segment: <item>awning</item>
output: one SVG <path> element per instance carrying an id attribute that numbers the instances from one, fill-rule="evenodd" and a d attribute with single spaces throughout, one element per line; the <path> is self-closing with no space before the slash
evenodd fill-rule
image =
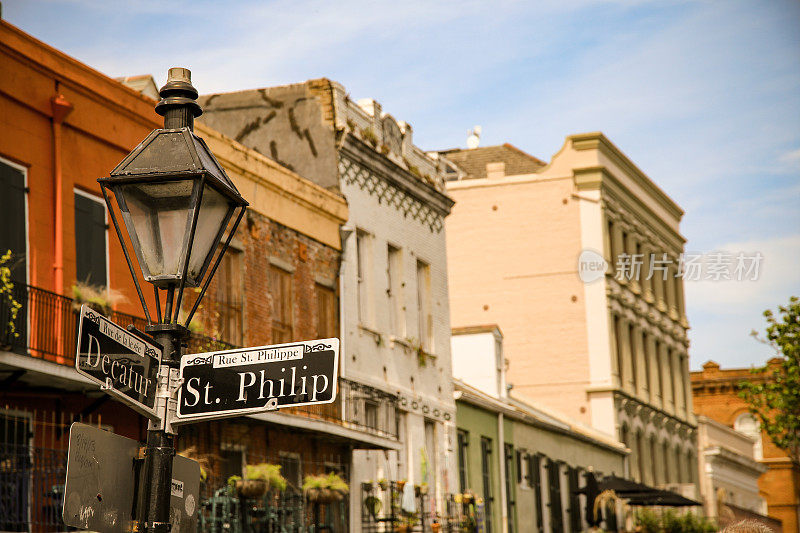
<path id="1" fill-rule="evenodd" d="M 599 483 L 599 491 L 612 490 L 620 497 L 626 500 L 629 505 L 638 506 L 670 506 L 674 507 L 691 506 L 701 506 L 702 503 L 685 497 L 674 492 L 655 488 L 639 483 L 621 478 L 612 475 L 604 477 Z"/>

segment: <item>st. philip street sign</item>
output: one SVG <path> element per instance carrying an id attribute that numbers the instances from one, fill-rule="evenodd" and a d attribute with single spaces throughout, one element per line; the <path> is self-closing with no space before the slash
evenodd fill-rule
<path id="1" fill-rule="evenodd" d="M 157 376 L 162 354 L 162 349 L 151 343 L 126 331 L 90 308 L 84 305 L 81 309 L 75 366 L 78 372 L 101 385 L 102 389 L 126 403 L 142 414 L 151 418 L 160 418 L 154 410 L 157 390 Z"/>
<path id="2" fill-rule="evenodd" d="M 338 370 L 339 340 L 335 338 L 324 339 L 199 354 L 187 354 L 182 357 L 180 370 L 182 382 L 179 392 L 176 423 L 189 422 L 199 419 L 216 418 L 273 410 L 278 408 L 333 402 L 336 395 Z"/>

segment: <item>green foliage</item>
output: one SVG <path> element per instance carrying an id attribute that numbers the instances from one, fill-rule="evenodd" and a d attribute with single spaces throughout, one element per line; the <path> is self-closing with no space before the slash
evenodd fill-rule
<path id="1" fill-rule="evenodd" d="M 245 479 L 254 480 L 263 480 L 267 482 L 270 488 L 274 488 L 284 492 L 287 486 L 287 481 L 280 473 L 281 465 L 266 463 L 252 465 L 246 465 L 245 470 Z"/>
<path id="2" fill-rule="evenodd" d="M 660 511 L 647 508 L 642 508 L 637 511 L 634 518 L 637 526 L 637 531 L 644 533 L 713 533 L 717 531 L 715 524 L 710 520 L 693 512 L 677 512 L 671 509 Z"/>
<path id="3" fill-rule="evenodd" d="M 361 130 L 361 135 L 362 139 L 370 144 L 374 147 L 377 147 L 378 139 L 375 133 L 371 127 L 369 127 Z"/>
<path id="4" fill-rule="evenodd" d="M 747 402 L 750 411 L 760 420 L 762 428 L 776 445 L 783 450 L 795 461 L 800 461 L 800 298 L 792 296 L 787 305 L 778 307 L 778 314 L 768 309 L 764 313 L 767 323 L 766 338 L 759 337 L 755 330 L 751 334 L 759 341 L 773 348 L 779 357 L 770 361 L 766 366 L 752 369 L 753 379 L 739 383 L 739 396 Z"/>
<path id="5" fill-rule="evenodd" d="M 10 311 L 9 321 L 7 325 L 8 332 L 16 338 L 20 335 L 16 330 L 16 319 L 19 311 L 22 305 L 14 299 L 13 294 L 14 285 L 11 281 L 11 268 L 9 264 L 12 258 L 12 252 L 9 250 L 0 257 L 0 299 L 6 300 Z"/>
<path id="6" fill-rule="evenodd" d="M 332 472 L 326 475 L 322 474 L 318 475 L 309 475 L 305 476 L 302 488 L 305 491 L 316 489 L 327 489 L 337 491 L 345 494 L 349 492 L 349 486 L 339 475 L 334 472 Z"/>
<path id="7" fill-rule="evenodd" d="M 86 283 L 78 282 L 71 287 L 73 298 L 72 306 L 75 311 L 79 311 L 82 305 L 85 304 L 96 311 L 106 316 L 108 315 L 114 306 L 127 300 L 122 292 L 102 286 L 94 286 Z"/>
<path id="8" fill-rule="evenodd" d="M 227 481 L 228 489 L 230 495 L 235 495 L 236 493 L 236 484 L 237 482 L 242 480 L 242 476 L 234 475 L 229 477 Z"/>

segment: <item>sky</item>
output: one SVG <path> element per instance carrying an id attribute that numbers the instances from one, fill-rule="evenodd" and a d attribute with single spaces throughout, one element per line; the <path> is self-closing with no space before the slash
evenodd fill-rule
<path id="1" fill-rule="evenodd" d="M 384 2 L 282 0 L 274 1 L 186 1 L 136 0 L 4 0 L 2 19 L 110 76 L 153 74 L 160 87 L 172 65 L 191 68 L 194 85 L 203 93 L 243 90 L 327 77 L 342 83 L 353 98 L 376 98 L 393 117 L 413 124 L 415 144 L 427 150 L 464 147 L 469 129 L 482 126 L 481 146 L 507 142 L 548 161 L 571 133 L 601 130 L 685 211 L 680 230 L 687 240 L 685 251 L 709 256 L 715 252 L 762 254 L 756 281 L 685 281 L 692 369 L 712 358 L 724 367 L 760 365 L 775 353 L 749 336 L 752 330 L 764 331 L 763 311 L 787 302 L 800 292 L 800 1 L 750 1 L 632 0 L 450 1 L 412 0 Z"/>

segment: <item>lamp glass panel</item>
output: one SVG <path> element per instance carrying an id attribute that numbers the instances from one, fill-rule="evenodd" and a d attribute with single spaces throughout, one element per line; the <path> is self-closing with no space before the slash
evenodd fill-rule
<path id="1" fill-rule="evenodd" d="M 203 274 L 202 269 L 207 259 L 216 249 L 221 226 L 226 222 L 226 217 L 230 208 L 226 198 L 209 185 L 205 185 L 195 231 L 194 242 L 192 248 L 191 257 L 188 268 L 188 278 L 187 283 L 192 280 L 197 284 L 202 280 L 198 279 Z"/>
<path id="2" fill-rule="evenodd" d="M 122 209 L 123 217 L 130 235 L 138 240 L 139 246 L 136 252 L 142 266 L 145 278 L 149 280 L 161 278 L 180 278 L 180 268 L 188 233 L 190 229 L 192 192 L 194 184 L 194 180 L 183 180 L 137 184 L 125 184 L 115 187 L 115 195 L 121 196 L 127 209 Z"/>

